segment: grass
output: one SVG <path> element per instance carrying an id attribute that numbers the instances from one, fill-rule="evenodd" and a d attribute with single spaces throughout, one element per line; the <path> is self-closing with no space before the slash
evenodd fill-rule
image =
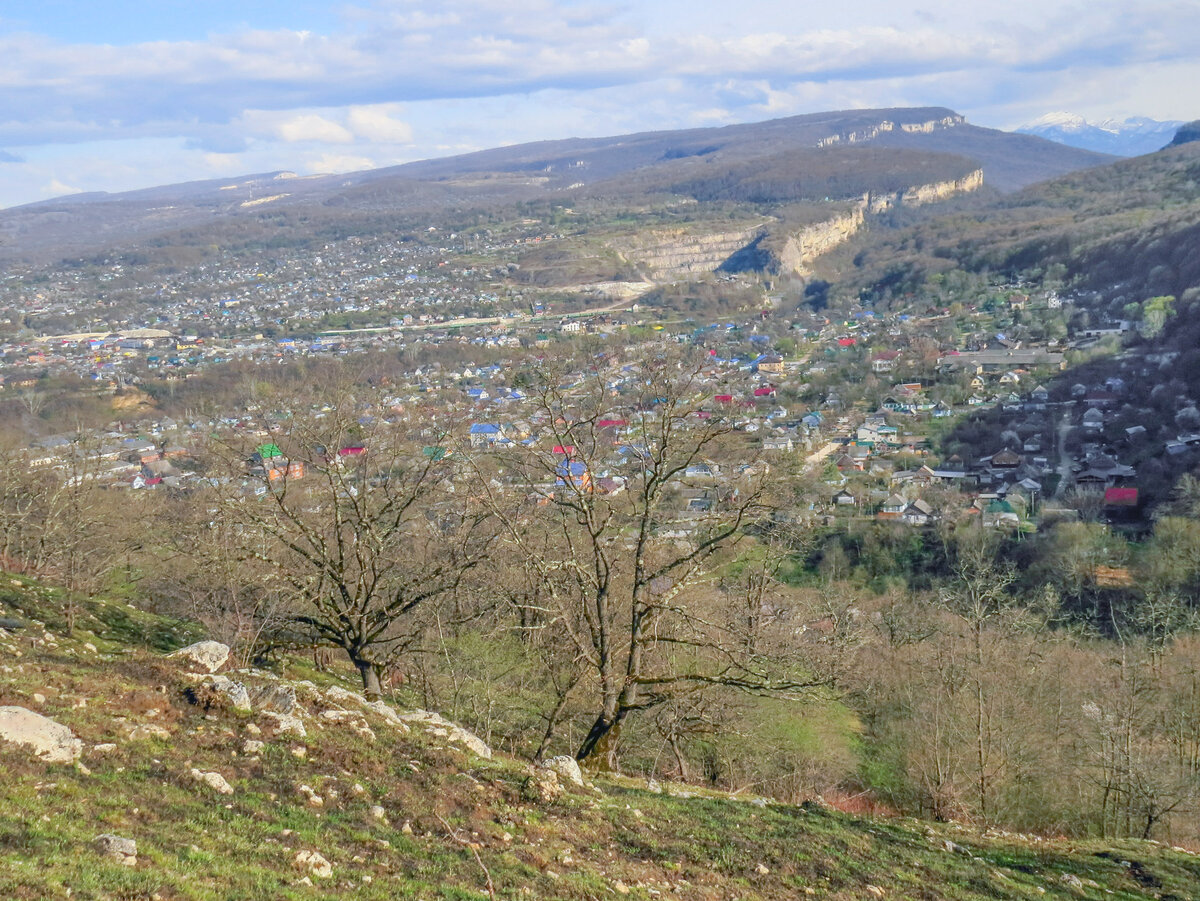
<path id="1" fill-rule="evenodd" d="M 189 682 L 181 665 L 162 657 L 163 646 L 193 639 L 191 628 L 121 606 L 117 617 L 96 600 L 83 602 L 74 636 L 47 627 L 62 596 L 26 581 L 0 596 L 0 613 L 29 623 L 12 638 L 0 637 L 0 703 L 31 707 L 71 727 L 85 743 L 84 769 L 40 763 L 18 748 L 0 745 L 0 898 L 25 901 L 53 898 L 223 901 L 234 898 L 307 899 L 487 899 L 489 878 L 498 899 L 770 899 L 812 896 L 831 899 L 1190 898 L 1200 897 L 1200 857 L 1147 842 L 1066 842 L 981 833 L 947 824 L 853 817 L 815 805 L 783 806 L 695 790 L 692 798 L 648 791 L 644 782 L 617 776 L 596 779 L 596 790 L 573 790 L 552 804 L 524 800 L 525 762 L 503 756 L 483 761 L 416 730 L 405 735 L 373 716 L 374 740 L 347 727 L 307 718 L 308 738 L 271 738 L 260 755 L 242 754 L 242 744 L 261 717 L 228 709 L 203 712 L 182 695 Z M 131 868 L 102 859 L 92 848 L 93 838 L 106 831 L 138 840 L 138 864 Z M 332 879 L 319 879 L 295 866 L 298 851 L 318 850 L 334 866 Z M 191 768 L 222 773 L 236 790 L 229 796 L 216 795 L 190 778 Z M 130 740 L 129 726 L 155 722 L 170 731 L 170 739 Z M 311 807 L 297 789 L 308 784 L 323 800 Z M 310 691 L 306 705 L 312 715 L 322 707 Z M 94 750 L 103 742 L 117 745 L 109 754 Z M 383 807 L 386 821 L 371 815 L 374 804 Z"/>

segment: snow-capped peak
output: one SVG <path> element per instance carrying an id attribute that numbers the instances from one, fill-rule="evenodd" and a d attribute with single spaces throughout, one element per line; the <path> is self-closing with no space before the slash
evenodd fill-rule
<path id="1" fill-rule="evenodd" d="M 1051 112 L 1016 130 L 1020 133 L 1030 134 L 1083 149 L 1124 156 L 1154 152 L 1169 143 L 1180 123 L 1175 121 L 1160 121 L 1141 116 L 1122 119 L 1111 117 L 1092 122 L 1077 114 L 1066 112 Z"/>
<path id="2" fill-rule="evenodd" d="M 1048 113 L 1025 125 L 1021 126 L 1021 130 L 1026 130 L 1050 128 L 1056 128 L 1066 130 L 1078 130 L 1086 127 L 1088 123 L 1082 116 L 1064 111 Z"/>

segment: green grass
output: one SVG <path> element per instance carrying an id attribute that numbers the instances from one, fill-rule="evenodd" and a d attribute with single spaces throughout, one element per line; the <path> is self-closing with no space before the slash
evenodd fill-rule
<path id="1" fill-rule="evenodd" d="M 1041 841 L 912 820 L 856 818 L 817 806 L 760 805 L 706 790 L 687 798 L 649 792 L 640 780 L 597 777 L 598 791 L 573 791 L 551 805 L 524 801 L 525 762 L 509 758 L 477 759 L 417 731 L 404 735 L 373 717 L 374 740 L 310 717 L 308 738 L 272 739 L 258 758 L 240 753 L 248 725 L 262 718 L 229 710 L 204 711 L 186 702 L 184 669 L 160 655 L 167 635 L 191 639 L 190 630 L 121 605 L 119 618 L 89 601 L 72 638 L 49 628 L 57 646 L 35 643 L 42 630 L 31 625 L 12 640 L 0 639 L 0 703 L 35 708 L 72 728 L 84 740 L 86 769 L 45 765 L 10 745 L 0 748 L 0 898 L 21 901 L 52 898 L 224 901 L 228 899 L 486 899 L 489 876 L 498 899 L 585 899 L 615 897 L 700 899 L 861 898 L 882 897 L 900 899 L 1081 898 L 1200 898 L 1200 858 L 1147 842 L 1110 843 Z M 0 614 L 48 623 L 60 597 L 35 585 L 22 585 L 0 597 Z M 132 869 L 101 859 L 92 849 L 93 838 L 106 831 L 138 840 L 138 865 Z M 333 878 L 304 884 L 293 859 L 302 850 L 317 850 L 333 864 Z M 236 789 L 232 796 L 218 796 L 190 779 L 190 768 L 220 771 Z M 170 730 L 171 740 L 130 741 L 128 727 L 153 721 Z M 306 783 L 325 799 L 321 807 L 308 806 L 296 787 Z M 92 750 L 103 741 L 118 745 L 107 755 Z M 376 803 L 386 810 L 386 823 L 370 816 Z M 969 852 L 946 851 L 947 839 Z M 152 637 L 135 644 L 139 628 Z"/>

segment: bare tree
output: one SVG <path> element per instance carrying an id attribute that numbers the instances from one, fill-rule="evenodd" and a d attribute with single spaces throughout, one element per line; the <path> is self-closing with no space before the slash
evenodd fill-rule
<path id="1" fill-rule="evenodd" d="M 588 679 L 579 692 L 588 696 L 590 726 L 575 755 L 612 766 L 622 724 L 632 715 L 715 684 L 755 692 L 801 691 L 818 680 L 775 667 L 738 633 L 738 619 L 727 615 L 724 598 L 711 580 L 715 569 L 770 511 L 767 468 L 758 462 L 732 419 L 713 403 L 700 359 L 655 347 L 622 365 L 610 363 L 579 378 L 547 363 L 528 374 L 530 436 L 509 449 L 474 455 L 480 484 L 489 486 L 488 500 L 503 523 L 506 543 L 532 565 L 544 618 L 570 644 Z M 525 503 L 514 508 L 514 493 Z"/>
<path id="2" fill-rule="evenodd" d="M 420 639 L 420 612 L 454 595 L 466 577 L 486 556 L 492 541 L 487 512 L 467 495 L 456 493 L 455 466 L 443 433 L 420 416 L 410 416 L 382 394 L 360 387 L 325 387 L 323 404 L 310 404 L 302 397 L 287 398 L 276 415 L 263 415 L 256 438 L 227 443 L 226 448 L 242 450 L 231 462 L 243 468 L 243 475 L 228 482 L 223 512 L 242 532 L 242 556 L 260 562 L 291 599 L 290 624 L 302 638 L 342 648 L 360 675 L 366 695 L 376 699 L 381 693 L 381 672 Z"/>

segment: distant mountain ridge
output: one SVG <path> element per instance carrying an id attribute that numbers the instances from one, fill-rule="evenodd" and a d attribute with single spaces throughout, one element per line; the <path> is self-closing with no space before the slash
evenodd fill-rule
<path id="1" fill-rule="evenodd" d="M 1083 117 L 1069 112 L 1052 112 L 1016 129 L 1016 133 L 1032 135 L 1072 147 L 1125 157 L 1142 155 L 1160 150 L 1170 142 L 1182 122 L 1177 120 L 1157 120 L 1146 117 L 1132 117 L 1121 120 L 1110 118 L 1091 123 Z"/>
<path id="2" fill-rule="evenodd" d="M 1171 142 L 1170 146 L 1178 146 L 1189 143 L 1200 141 L 1200 120 L 1196 120 L 1180 126 Z"/>
<path id="3" fill-rule="evenodd" d="M 1111 162 L 1114 158 L 1036 138 L 974 126 L 949 108 L 929 107 L 832 111 L 729 126 L 543 141 L 339 175 L 303 176 L 279 172 L 156 187 L 117 194 L 97 193 L 51 200 L 0 211 L 0 260 L 47 260 L 73 258 L 110 250 L 162 250 L 181 246 L 223 248 L 254 243 L 305 243 L 318 234 L 329 236 L 420 225 L 449 211 L 496 209 L 516 203 L 551 202 L 565 206 L 584 202 L 641 207 L 649 196 L 761 206 L 801 203 L 858 202 L 865 196 L 890 195 L 966 178 L 981 169 L 984 187 L 1005 193 L 1058 175 Z"/>

